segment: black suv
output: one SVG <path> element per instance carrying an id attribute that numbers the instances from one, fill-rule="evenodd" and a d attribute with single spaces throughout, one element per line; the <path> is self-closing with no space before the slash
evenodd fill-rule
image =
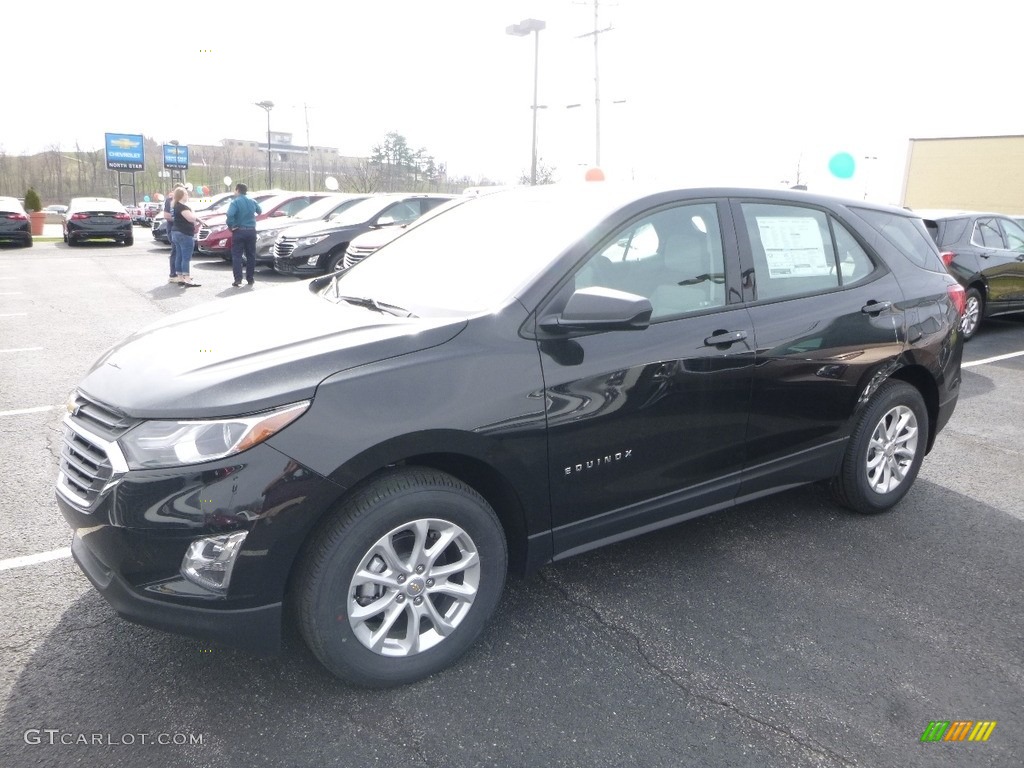
<path id="1" fill-rule="evenodd" d="M 970 340 L 976 333 L 983 319 L 1009 313 L 1024 312 L 1024 227 L 1012 217 L 998 213 L 958 212 L 939 213 L 919 212 L 925 219 L 925 223 L 941 251 L 944 263 L 966 290 L 966 307 L 963 326 L 964 340 Z"/>
<path id="2" fill-rule="evenodd" d="M 139 331 L 104 354 L 81 382 L 65 419 L 57 502 L 75 532 L 71 551 L 86 575 L 121 615 L 143 624 L 264 651 L 278 649 L 283 617 L 294 614 L 305 640 L 328 670 L 359 685 L 384 686 L 411 682 L 448 666 L 474 642 L 499 602 L 507 570 L 523 574 L 558 559 L 802 484 L 825 480 L 840 504 L 865 515 L 890 509 L 910 490 L 925 455 L 954 411 L 960 385 L 962 288 L 946 271 L 919 217 L 900 209 L 791 192 L 733 189 L 670 190 L 640 195 L 602 186 L 521 189 L 470 201 L 414 228 L 350 270 L 189 310 Z"/>
<path id="3" fill-rule="evenodd" d="M 376 229 L 410 223 L 441 204 L 452 199 L 453 195 L 431 194 L 389 194 L 375 195 L 348 208 L 335 216 L 328 222 L 314 222 L 289 228 L 276 239 L 273 251 L 273 269 L 280 273 L 301 276 L 313 276 L 335 271 L 343 265 L 343 259 L 349 243 L 354 237 Z"/>

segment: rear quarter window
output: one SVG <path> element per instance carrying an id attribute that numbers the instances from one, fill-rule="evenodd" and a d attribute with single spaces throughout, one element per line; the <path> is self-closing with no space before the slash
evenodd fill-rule
<path id="1" fill-rule="evenodd" d="M 921 218 L 904 216 L 892 212 L 858 208 L 855 212 L 871 225 L 899 252 L 910 261 L 921 268 L 936 272 L 946 272 L 935 240 L 929 235 L 924 222 Z"/>

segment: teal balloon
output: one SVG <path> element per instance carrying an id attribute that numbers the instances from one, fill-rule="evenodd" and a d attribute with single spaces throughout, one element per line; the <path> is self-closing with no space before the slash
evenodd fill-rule
<path id="1" fill-rule="evenodd" d="M 150 197 L 147 195 L 145 195 L 144 198 L 144 202 L 150 202 Z"/>
<path id="2" fill-rule="evenodd" d="M 833 176 L 840 179 L 849 179 L 854 175 L 855 169 L 855 161 L 852 155 L 846 152 L 841 152 L 832 156 L 829 162 L 829 169 Z"/>

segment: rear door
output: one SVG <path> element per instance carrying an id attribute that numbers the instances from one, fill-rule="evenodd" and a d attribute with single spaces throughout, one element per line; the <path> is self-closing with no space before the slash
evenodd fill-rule
<path id="1" fill-rule="evenodd" d="M 1024 228 L 1008 217 L 998 217 L 990 220 L 990 225 L 1000 236 L 995 247 L 988 248 L 982 253 L 981 267 L 988 283 L 989 300 L 994 311 L 1003 311 L 1024 307 Z"/>
<path id="2" fill-rule="evenodd" d="M 739 492 L 742 498 L 785 486 L 830 476 L 843 450 L 848 422 L 869 381 L 901 353 L 906 335 L 902 304 L 903 294 L 893 274 L 834 214 L 818 206 L 761 200 L 735 200 L 731 206 L 742 247 L 742 263 L 749 278 L 744 287 L 755 329 L 756 353 L 749 426 L 747 478 Z"/>

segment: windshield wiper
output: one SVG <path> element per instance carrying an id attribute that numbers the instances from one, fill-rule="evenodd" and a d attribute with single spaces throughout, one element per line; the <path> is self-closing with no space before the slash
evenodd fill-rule
<path id="1" fill-rule="evenodd" d="M 400 317 L 415 318 L 415 314 L 404 308 L 378 301 L 367 297 L 337 296 L 338 301 L 344 301 L 351 304 Z"/>

